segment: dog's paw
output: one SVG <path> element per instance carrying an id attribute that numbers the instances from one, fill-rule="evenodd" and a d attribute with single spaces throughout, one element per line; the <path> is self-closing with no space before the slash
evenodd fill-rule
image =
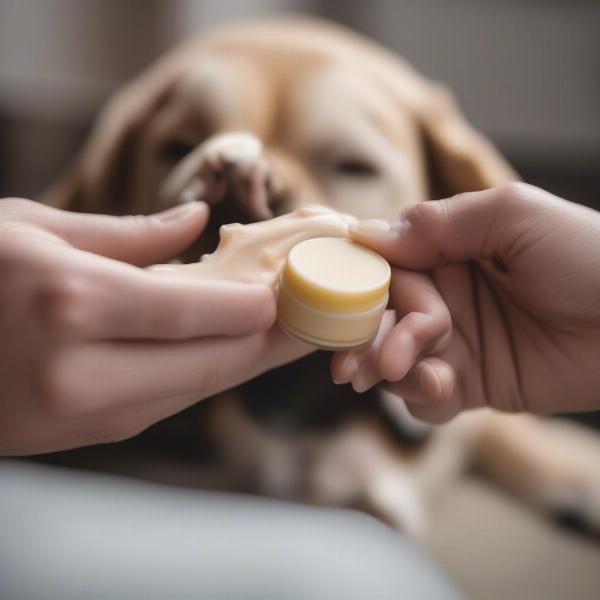
<path id="1" fill-rule="evenodd" d="M 365 492 L 366 505 L 370 512 L 397 530 L 416 540 L 422 540 L 427 530 L 427 519 L 425 502 L 414 479 L 409 472 L 397 469 L 382 476 L 374 477 L 366 487 Z"/>
<path id="2" fill-rule="evenodd" d="M 262 144 L 258 138 L 249 134 L 241 133 L 230 133 L 216 136 L 205 143 L 203 150 L 203 159 L 199 174 L 206 187 L 203 199 L 212 204 L 221 201 L 227 192 L 231 193 L 238 201 L 242 201 L 252 216 L 260 220 L 270 219 L 273 215 L 269 207 L 268 198 L 270 182 L 270 174 L 268 164 L 264 156 Z"/>
<path id="3" fill-rule="evenodd" d="M 253 135 L 239 132 L 219 134 L 209 139 L 190 154 L 179 164 L 163 186 L 162 195 L 166 202 L 170 204 L 199 200 L 212 204 L 217 204 L 230 195 L 232 200 L 240 204 L 253 220 L 265 220 L 274 216 L 270 206 L 281 191 L 281 185 L 264 153 L 261 141 Z"/>

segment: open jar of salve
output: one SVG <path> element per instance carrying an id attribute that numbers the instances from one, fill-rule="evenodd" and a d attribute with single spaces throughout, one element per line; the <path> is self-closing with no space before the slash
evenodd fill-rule
<path id="1" fill-rule="evenodd" d="M 289 253 L 279 281 L 278 304 L 278 322 L 287 333 L 301 340 L 326 350 L 345 350 L 368 345 L 376 335 L 387 304 L 391 270 L 387 261 L 375 252 L 347 239 L 335 238 L 313 238 L 296 244 Z"/>

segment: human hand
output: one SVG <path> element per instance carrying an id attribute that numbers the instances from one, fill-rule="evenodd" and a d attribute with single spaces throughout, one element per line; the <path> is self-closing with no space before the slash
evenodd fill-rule
<path id="1" fill-rule="evenodd" d="M 276 311 L 274 293 L 266 286 L 157 275 L 136 267 L 172 259 L 198 236 L 209 219 L 206 204 L 190 204 L 150 217 L 115 217 L 69 213 L 24 200 L 0 200 L 0 455 L 37 453 L 126 438 L 193 403 L 307 353 L 309 348 L 272 327 Z"/>
<path id="2" fill-rule="evenodd" d="M 364 221 L 352 233 L 354 239 L 378 251 L 394 265 L 389 303 L 396 311 L 400 322 L 386 325 L 372 349 L 336 354 L 332 364 L 332 375 L 338 383 L 350 382 L 361 392 L 383 379 L 391 390 L 404 399 L 414 416 L 432 422 L 444 422 L 464 409 L 486 405 L 504 411 L 525 411 L 541 414 L 557 412 L 594 410 L 600 405 L 600 213 L 564 200 L 526 184 L 515 183 L 481 192 L 467 193 L 446 200 L 423 203 L 410 208 L 396 221 Z"/>

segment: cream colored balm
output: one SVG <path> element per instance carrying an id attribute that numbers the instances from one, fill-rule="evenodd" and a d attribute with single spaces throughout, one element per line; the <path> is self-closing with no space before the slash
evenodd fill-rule
<path id="1" fill-rule="evenodd" d="M 348 239 L 321 237 L 303 241 L 294 246 L 289 253 L 280 277 L 278 296 L 278 318 L 280 326 L 291 335 L 325 350 L 340 350 L 360 347 L 371 342 L 376 335 L 387 304 L 391 270 L 386 260 L 374 252 Z"/>

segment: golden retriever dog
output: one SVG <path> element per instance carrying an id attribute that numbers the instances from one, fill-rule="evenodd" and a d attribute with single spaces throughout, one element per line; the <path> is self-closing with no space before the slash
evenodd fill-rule
<path id="1" fill-rule="evenodd" d="M 106 107 L 79 159 L 43 200 L 70 210 L 119 214 L 152 213 L 187 200 L 202 199 L 213 205 L 210 228 L 182 259 L 190 261 L 215 248 L 221 223 L 263 220 L 315 202 L 360 217 L 392 217 L 413 203 L 509 183 L 518 177 L 491 144 L 468 124 L 444 87 L 427 80 L 397 56 L 361 36 L 337 26 L 307 19 L 276 19 L 228 27 L 176 48 L 118 93 Z M 159 437 L 184 420 L 194 442 L 212 450 L 192 471 L 210 473 L 201 484 L 328 505 L 360 507 L 416 537 L 426 529 L 428 507 L 447 481 L 472 466 L 542 511 L 569 516 L 589 530 L 600 530 L 600 449 L 597 441 L 573 424 L 481 410 L 460 416 L 445 426 L 430 429 L 411 420 L 400 400 L 373 389 L 361 395 L 330 382 L 328 354 L 320 352 L 203 403 L 156 429 L 151 440 L 165 447 Z"/>

